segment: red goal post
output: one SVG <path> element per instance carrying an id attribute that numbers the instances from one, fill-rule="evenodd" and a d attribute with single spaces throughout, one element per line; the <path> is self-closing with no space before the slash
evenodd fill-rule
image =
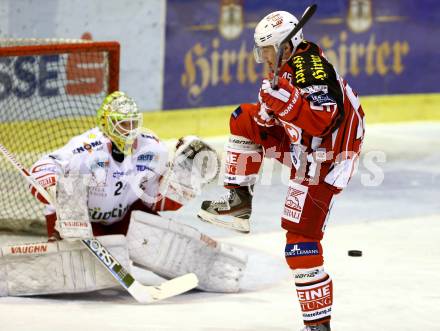
<path id="1" fill-rule="evenodd" d="M 71 137 L 95 126 L 95 113 L 105 96 L 119 88 L 119 74 L 120 46 L 118 42 L 99 42 L 80 40 L 54 39 L 0 39 L 0 141 L 9 151 L 15 155 L 19 162 L 29 167 L 44 154 L 66 144 Z M 30 195 L 26 182 L 0 157 L 0 228 L 15 231 L 44 232 L 44 222 L 43 207 Z"/>

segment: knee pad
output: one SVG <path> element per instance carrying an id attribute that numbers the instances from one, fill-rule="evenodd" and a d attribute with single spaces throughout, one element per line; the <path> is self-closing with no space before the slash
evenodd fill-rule
<path id="1" fill-rule="evenodd" d="M 315 268 L 323 265 L 324 262 L 323 257 L 323 252 L 321 244 L 319 240 L 314 239 L 290 232 L 287 232 L 286 238 L 285 255 L 286 261 L 289 266 L 292 270 L 300 269 L 304 269 Z"/>
<path id="2" fill-rule="evenodd" d="M 263 160 L 263 152 L 261 146 L 255 143 L 251 140 L 242 136 L 231 135 L 226 146 L 225 178 L 224 178 L 226 186 L 234 185 L 247 186 L 255 184 L 261 164 Z"/>

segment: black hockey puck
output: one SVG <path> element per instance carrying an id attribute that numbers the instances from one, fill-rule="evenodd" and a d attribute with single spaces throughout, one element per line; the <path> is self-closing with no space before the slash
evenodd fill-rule
<path id="1" fill-rule="evenodd" d="M 348 255 L 354 257 L 358 257 L 362 256 L 362 251 L 360 250 L 349 250 L 348 253 Z"/>

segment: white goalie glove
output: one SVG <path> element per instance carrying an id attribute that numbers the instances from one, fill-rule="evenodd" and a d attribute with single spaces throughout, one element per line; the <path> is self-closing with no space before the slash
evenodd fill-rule
<path id="1" fill-rule="evenodd" d="M 214 180 L 219 173 L 220 161 L 216 151 L 206 142 L 196 136 L 187 136 L 179 139 L 176 148 L 175 154 L 168 171 L 161 182 L 160 191 L 162 195 L 180 203 L 183 205 L 200 193 L 201 189 L 207 184 Z"/>

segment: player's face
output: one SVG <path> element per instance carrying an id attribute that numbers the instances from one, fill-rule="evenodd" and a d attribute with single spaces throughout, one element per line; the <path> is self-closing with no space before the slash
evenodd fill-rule
<path id="1" fill-rule="evenodd" d="M 261 47 L 262 57 L 264 61 L 269 67 L 272 71 L 274 71 L 276 62 L 276 58 L 277 54 L 276 50 L 274 46 L 263 46 L 265 47 Z M 290 58 L 292 54 L 292 50 L 289 44 L 287 43 L 286 43 L 281 46 L 284 47 L 283 52 L 282 64 L 283 64 Z"/>
<path id="2" fill-rule="evenodd" d="M 273 46 L 265 46 L 261 47 L 261 53 L 263 60 L 269 67 L 273 72 L 274 68 L 276 60 L 276 54 L 275 47 Z"/>

